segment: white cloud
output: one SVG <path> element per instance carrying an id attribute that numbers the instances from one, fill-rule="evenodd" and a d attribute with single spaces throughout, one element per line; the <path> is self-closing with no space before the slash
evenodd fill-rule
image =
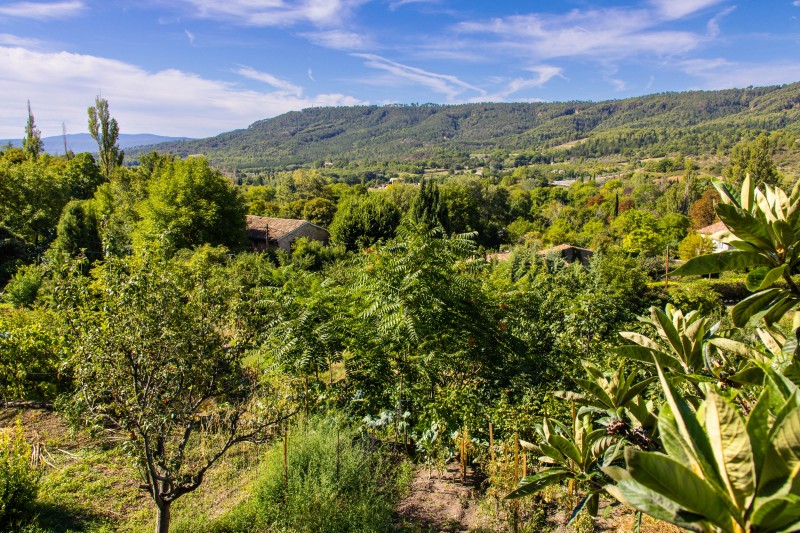
<path id="1" fill-rule="evenodd" d="M 316 82 L 315 78 L 314 77 L 312 69 L 309 68 L 307 72 L 307 76 L 310 81 L 315 82 Z"/>
<path id="2" fill-rule="evenodd" d="M 651 0 L 651 2 L 656 8 L 661 13 L 669 19 L 678 19 L 692 14 L 716 4 L 718 4 L 723 0 Z"/>
<path id="3" fill-rule="evenodd" d="M 395 0 L 389 4 L 389 10 L 393 11 L 405 5 L 419 3 L 439 3 L 441 0 Z"/>
<path id="4" fill-rule="evenodd" d="M 238 74 L 244 77 L 265 83 L 280 91 L 280 92 L 297 96 L 301 96 L 303 92 L 303 88 L 297 85 L 264 72 L 258 71 L 249 67 L 239 67 L 236 71 Z"/>
<path id="5" fill-rule="evenodd" d="M 29 48 L 39 48 L 43 43 L 37 39 L 25 38 L 13 35 L 12 34 L 0 33 L 0 46 L 17 46 Z"/>
<path id="6" fill-rule="evenodd" d="M 782 61 L 774 61 L 758 63 L 751 63 L 733 62 L 719 57 L 714 59 L 701 59 L 687 60 L 680 63 L 679 67 L 688 74 L 702 80 L 702 88 L 711 90 L 738 87 L 777 85 L 793 83 L 800 79 L 800 62 Z"/>
<path id="7" fill-rule="evenodd" d="M 182 0 L 193 8 L 195 16 L 208 19 L 221 20 L 247 26 L 268 27 L 290 26 L 298 23 L 309 22 L 319 27 L 336 26 L 349 16 L 354 8 L 364 3 L 367 0 L 224 0 Z"/>
<path id="8" fill-rule="evenodd" d="M 396 81 L 405 81 L 422 85 L 438 93 L 444 94 L 448 100 L 453 100 L 465 91 L 470 90 L 485 95 L 485 91 L 461 80 L 455 76 L 435 73 L 418 68 L 402 64 L 374 54 L 354 53 L 353 56 L 362 58 L 366 60 L 365 65 L 371 68 L 382 70 L 386 72 Z"/>
<path id="9" fill-rule="evenodd" d="M 484 36 L 489 33 L 495 37 L 494 41 L 483 45 L 475 44 L 476 49 L 482 46 L 484 50 L 499 49 L 519 55 L 543 59 L 563 57 L 590 57 L 604 60 L 648 54 L 661 55 L 674 55 L 692 50 L 705 40 L 705 36 L 690 32 L 653 29 L 662 21 L 651 11 L 639 9 L 608 8 L 610 9 L 574 10 L 564 14 L 538 14 L 518 15 L 486 21 L 470 21 L 459 24 L 456 28 L 456 32 Z"/>
<path id="10" fill-rule="evenodd" d="M 20 18 L 30 18 L 39 20 L 56 19 L 60 19 L 76 15 L 82 12 L 85 8 L 84 2 L 77 0 L 67 0 L 69 1 L 51 2 L 19 2 L 7 4 L 0 7 L 0 16 L 4 16 Z"/>
<path id="11" fill-rule="evenodd" d="M 362 33 L 358 33 L 340 30 L 328 30 L 324 31 L 300 33 L 301 36 L 318 45 L 338 50 L 361 50 L 369 48 L 374 48 L 374 45 L 369 37 Z"/>
<path id="12" fill-rule="evenodd" d="M 360 100 L 343 94 L 323 94 L 301 97 L 281 90 L 264 92 L 246 89 L 234 83 L 203 78 L 197 75 L 174 69 L 152 72 L 137 66 L 108 58 L 64 52 L 46 53 L 21 48 L 0 46 L 0 64 L 4 65 L 0 82 L 0 137 L 16 138 L 20 136 L 26 120 L 26 100 L 30 100 L 36 112 L 37 124 L 46 136 L 60 134 L 62 120 L 72 132 L 84 131 L 86 126 L 86 110 L 100 91 L 109 101 L 112 114 L 119 122 L 123 133 L 155 133 L 165 135 L 201 137 L 243 127 L 259 119 L 314 106 L 336 106 L 365 104 Z"/>
<path id="13" fill-rule="evenodd" d="M 187 37 L 189 41 L 190 45 L 193 45 L 195 41 L 195 35 L 191 32 L 188 30 L 184 30 Z"/>
<path id="14" fill-rule="evenodd" d="M 557 76 L 563 78 L 562 69 L 558 67 L 544 65 L 525 69 L 538 74 L 533 78 L 517 78 L 508 83 L 505 89 L 496 95 L 502 99 L 522 90 L 539 87 L 544 85 L 552 78 Z"/>

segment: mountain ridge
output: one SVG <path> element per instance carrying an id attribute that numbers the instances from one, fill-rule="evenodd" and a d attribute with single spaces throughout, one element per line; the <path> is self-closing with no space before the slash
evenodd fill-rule
<path id="1" fill-rule="evenodd" d="M 755 132 L 799 127 L 800 121 L 800 82 L 789 85 L 708 91 L 661 93 L 624 99 L 595 102 L 511 103 L 433 104 L 310 108 L 256 121 L 248 127 L 204 139 L 163 143 L 132 151 L 131 156 L 153 149 L 182 156 L 204 154 L 217 166 L 240 169 L 265 169 L 343 160 L 378 161 L 416 161 L 446 157 L 467 160 L 470 153 L 494 150 L 547 150 L 580 139 L 587 140 L 566 149 L 567 155 L 600 155 L 654 148 L 683 151 L 715 149 L 735 138 L 751 135 Z"/>

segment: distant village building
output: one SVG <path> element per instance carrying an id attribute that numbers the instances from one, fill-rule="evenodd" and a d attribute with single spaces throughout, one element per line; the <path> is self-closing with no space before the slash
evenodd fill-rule
<path id="1" fill-rule="evenodd" d="M 262 251 L 279 249 L 290 253 L 292 242 L 302 237 L 327 243 L 330 235 L 327 230 L 306 220 L 265 217 L 247 215 L 247 234 L 253 250 Z"/>
<path id="2" fill-rule="evenodd" d="M 723 234 L 728 232 L 728 229 L 723 222 L 719 221 L 711 225 L 699 229 L 695 232 L 701 236 L 712 240 L 714 244 L 714 252 L 718 252 L 731 250 L 732 246 L 721 241 L 722 235 Z"/>
<path id="3" fill-rule="evenodd" d="M 578 247 L 566 244 L 540 250 L 536 253 L 541 256 L 548 256 L 552 254 L 558 254 L 566 263 L 571 263 L 578 261 L 584 266 L 588 266 L 594 251 L 590 249 Z M 486 255 L 486 261 L 505 261 L 509 259 L 511 252 L 500 252 L 498 253 L 491 253 Z"/>
<path id="4" fill-rule="evenodd" d="M 539 255 L 546 256 L 553 254 L 559 255 L 562 259 L 568 263 L 572 263 L 578 261 L 584 266 L 588 266 L 590 260 L 594 253 L 592 249 L 583 248 L 567 244 L 563 244 L 553 247 L 544 249 L 537 252 Z"/>

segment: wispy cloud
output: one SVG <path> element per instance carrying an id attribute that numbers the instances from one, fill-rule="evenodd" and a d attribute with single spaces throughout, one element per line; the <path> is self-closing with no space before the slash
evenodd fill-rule
<path id="1" fill-rule="evenodd" d="M 422 3 L 427 4 L 436 4 L 440 3 L 440 0 L 397 0 L 390 2 L 389 7 L 390 11 L 394 11 L 399 8 L 405 5 Z"/>
<path id="2" fill-rule="evenodd" d="M 329 48 L 348 51 L 355 50 L 374 49 L 375 46 L 370 37 L 363 33 L 352 32 L 341 30 L 324 30 L 326 31 L 309 32 L 301 33 L 300 36 L 305 38 L 315 44 Z"/>
<path id="3" fill-rule="evenodd" d="M 30 48 L 39 48 L 42 44 L 41 40 L 29 38 L 25 38 L 10 34 L 4 33 L 0 33 L 0 46 L 10 46 Z"/>
<path id="4" fill-rule="evenodd" d="M 800 61 L 769 61 L 758 63 L 735 62 L 721 58 L 714 58 L 710 59 L 695 59 L 683 61 L 678 66 L 686 73 L 701 80 L 701 87 L 705 89 L 720 89 L 736 87 L 778 85 L 796 82 L 800 77 Z"/>
<path id="5" fill-rule="evenodd" d="M 265 83 L 283 93 L 297 96 L 301 96 L 303 92 L 303 88 L 288 81 L 279 78 L 268 73 L 259 71 L 245 66 L 237 68 L 235 72 L 246 78 L 251 79 Z"/>
<path id="6" fill-rule="evenodd" d="M 679 19 L 695 13 L 720 3 L 723 0 L 651 0 L 651 4 L 662 14 L 669 19 Z"/>
<path id="7" fill-rule="evenodd" d="M 193 45 L 195 41 L 195 35 L 191 32 L 188 30 L 184 30 L 187 37 L 189 41 L 190 45 Z"/>
<path id="8" fill-rule="evenodd" d="M 497 99 L 504 99 L 521 91 L 532 88 L 541 87 L 554 77 L 558 76 L 563 78 L 562 69 L 558 67 L 544 65 L 527 68 L 527 70 L 536 74 L 534 78 L 517 78 L 510 81 L 504 89 L 496 94 Z"/>
<path id="9" fill-rule="evenodd" d="M 28 18 L 40 20 L 59 19 L 74 16 L 81 13 L 86 7 L 83 1 L 75 0 L 67 0 L 69 1 L 51 2 L 16 2 L 0 6 L 0 16 L 20 18 Z"/>
<path id="10" fill-rule="evenodd" d="M 367 0 L 224 0 L 182 0 L 184 4 L 188 4 L 198 17 L 225 21 L 247 26 L 268 27 L 284 27 L 303 22 L 311 23 L 319 27 L 337 26 L 352 13 L 353 10 Z"/>
<path id="11" fill-rule="evenodd" d="M 283 90 L 261 91 L 247 89 L 238 84 L 211 79 L 174 69 L 151 71 L 120 61 L 101 57 L 63 52 L 39 52 L 17 47 L 0 47 L 0 62 L 3 66 L 3 74 L 0 80 L 0 137 L 19 137 L 27 116 L 25 104 L 29 98 L 36 109 L 37 123 L 45 135 L 58 134 L 63 120 L 70 131 L 84 131 L 86 121 L 85 110 L 100 89 L 110 103 L 113 115 L 118 119 L 122 131 L 127 133 L 146 132 L 180 136 L 206 136 L 243 127 L 259 119 L 314 106 L 335 106 L 365 104 L 362 100 L 344 94 L 323 94 L 299 96 Z M 51 86 L 59 88 L 59 98 L 53 98 Z"/>
<path id="12" fill-rule="evenodd" d="M 373 54 L 355 53 L 353 56 L 365 59 L 365 65 L 371 68 L 382 70 L 388 73 L 395 80 L 415 83 L 426 87 L 438 93 L 445 95 L 448 100 L 453 100 L 466 91 L 475 91 L 482 95 L 487 94 L 484 90 L 461 80 L 455 76 L 435 73 L 399 63 L 378 55 Z"/>

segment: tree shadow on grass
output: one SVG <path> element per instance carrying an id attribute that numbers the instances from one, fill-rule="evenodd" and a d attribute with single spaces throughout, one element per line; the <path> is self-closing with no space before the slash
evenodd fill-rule
<path id="1" fill-rule="evenodd" d="M 48 503 L 40 503 L 36 505 L 36 513 L 35 524 L 40 528 L 50 533 L 59 533 L 92 531 L 98 529 L 104 525 L 112 525 L 107 517 L 88 510 L 56 505 Z"/>

